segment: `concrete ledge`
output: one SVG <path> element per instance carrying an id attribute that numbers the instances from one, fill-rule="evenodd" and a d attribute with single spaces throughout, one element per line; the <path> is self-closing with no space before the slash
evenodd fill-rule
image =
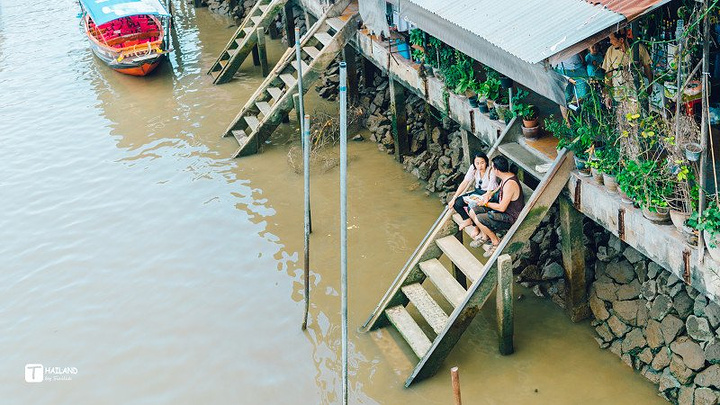
<path id="1" fill-rule="evenodd" d="M 572 174 L 567 186 L 571 201 L 575 202 L 576 208 L 585 215 L 604 227 L 625 242 L 664 268 L 683 280 L 687 262 L 690 272 L 692 286 L 716 302 L 720 302 L 720 263 L 713 260 L 706 254 L 702 263 L 698 261 L 699 255 L 698 247 L 687 245 L 685 238 L 673 225 L 658 225 L 646 219 L 640 210 L 629 204 L 623 204 L 618 194 L 608 192 L 604 186 L 596 183 L 591 177 L 582 176 L 577 171 Z M 580 198 L 576 199 L 577 192 Z"/>
<path id="2" fill-rule="evenodd" d="M 384 44 L 372 39 L 366 30 L 359 30 L 355 38 L 356 48 L 361 54 L 385 72 L 390 71 L 395 79 L 440 111 L 446 111 L 446 104 L 444 98 L 444 83 L 435 77 L 429 77 L 424 80 L 419 76 L 418 65 L 396 54 L 391 54 Z M 448 98 L 449 116 L 464 129 L 472 133 L 487 145 L 492 145 L 507 125 L 490 119 L 476 108 L 471 108 L 467 97 L 459 96 L 449 92 Z M 471 121 L 471 111 L 473 111 Z"/>

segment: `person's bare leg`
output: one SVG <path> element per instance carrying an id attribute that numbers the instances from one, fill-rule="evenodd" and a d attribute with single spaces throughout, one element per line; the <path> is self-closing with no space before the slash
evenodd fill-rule
<path id="1" fill-rule="evenodd" d="M 473 226 L 475 232 L 471 232 L 470 235 L 473 239 L 476 239 L 482 236 L 482 237 L 486 237 L 488 236 L 482 234 L 480 230 L 474 225 L 478 222 L 476 214 L 473 209 L 468 211 L 470 221 Z"/>
<path id="2" fill-rule="evenodd" d="M 489 228 L 481 223 L 477 217 L 474 213 L 470 217 L 473 221 L 481 233 L 490 239 L 494 246 L 495 245 L 499 244 L 499 240 L 493 231 Z"/>
<path id="3" fill-rule="evenodd" d="M 459 224 L 459 231 L 462 231 L 464 228 L 473 224 L 473 222 L 471 218 L 468 218 L 468 219 Z M 471 209 L 470 212 L 472 212 Z"/>

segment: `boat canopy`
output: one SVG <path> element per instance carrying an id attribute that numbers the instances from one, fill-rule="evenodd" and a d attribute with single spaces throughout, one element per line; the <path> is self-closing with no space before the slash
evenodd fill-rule
<path id="1" fill-rule="evenodd" d="M 80 0 L 83 7 L 95 23 L 97 25 L 101 25 L 116 19 L 136 15 L 147 15 L 170 16 L 170 14 L 159 0 Z"/>

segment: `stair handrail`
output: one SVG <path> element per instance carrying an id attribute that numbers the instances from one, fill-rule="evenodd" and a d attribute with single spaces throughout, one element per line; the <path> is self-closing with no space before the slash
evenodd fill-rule
<path id="1" fill-rule="evenodd" d="M 390 298 L 390 296 L 396 293 L 398 285 L 407 274 L 409 265 L 421 254 L 421 250 L 425 245 L 429 238 L 436 230 L 439 226 L 444 226 L 446 221 L 452 218 L 448 213 L 450 208 L 446 205 L 445 208 L 422 240 L 418 245 L 403 267 L 397 275 L 395 279 L 368 318 L 358 330 L 364 332 L 368 332 L 368 326 L 373 320 L 377 318 L 378 313 Z M 505 129 L 494 142 L 487 155 L 491 157 L 495 154 L 499 146 L 504 140 L 506 136 L 514 125 L 520 121 L 515 116 L 508 124 Z"/>
<path id="2" fill-rule="evenodd" d="M 512 238 L 527 216 L 529 212 L 540 197 L 564 162 L 568 158 L 569 152 L 564 148 L 558 152 L 558 155 L 545 176 L 533 193 L 517 219 L 500 243 L 498 247 L 485 264 L 478 279 L 470 286 L 462 303 L 457 306 L 449 316 L 449 320 L 443 330 L 437 335 L 430 348 L 425 355 L 416 366 L 413 373 L 406 382 L 406 387 L 413 381 L 426 362 L 437 347 L 439 343 L 445 336 L 453 325 L 455 320 L 474 297 L 475 293 L 484 279 L 493 267 L 497 265 L 497 260 L 509 243 Z"/>

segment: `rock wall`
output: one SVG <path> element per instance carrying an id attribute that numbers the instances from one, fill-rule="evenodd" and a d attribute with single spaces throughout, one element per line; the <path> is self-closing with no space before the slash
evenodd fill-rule
<path id="1" fill-rule="evenodd" d="M 207 6 L 210 12 L 222 15 L 227 15 L 234 18 L 240 24 L 247 14 L 257 2 L 257 0 L 235 0 L 236 5 L 231 7 L 231 0 L 204 0 L 203 4 Z M 295 27 L 300 28 L 301 36 L 307 32 L 307 26 L 305 17 L 305 13 L 301 6 L 297 2 L 293 2 L 293 15 Z M 282 12 L 275 17 L 274 22 L 277 32 L 282 34 L 283 42 L 287 44 L 287 36 L 284 30 L 284 16 Z"/>
<path id="2" fill-rule="evenodd" d="M 458 125 L 446 119 L 446 128 L 430 123 L 431 130 L 426 130 L 426 121 L 442 115 L 433 108 L 427 110 L 424 100 L 412 93 L 407 92 L 406 102 L 407 128 L 410 139 L 410 155 L 403 157 L 403 167 L 424 183 L 428 194 L 437 192 L 442 202 L 455 192 L 467 168 L 463 163 L 462 134 Z M 392 129 L 389 81 L 388 77 L 375 68 L 372 83 L 364 84 L 364 75 L 360 75 L 359 105 L 367 108 L 368 117 L 364 125 L 370 132 L 370 140 L 376 143 L 380 151 L 389 154 L 395 154 L 395 147 Z M 321 97 L 335 101 L 339 82 L 336 60 L 320 79 L 316 89 Z M 426 111 L 431 111 L 428 117 Z"/>
<path id="3" fill-rule="evenodd" d="M 601 348 L 608 349 L 630 367 L 636 370 L 658 386 L 660 395 L 675 404 L 716 404 L 720 395 L 720 305 L 710 301 L 703 295 L 590 220 L 585 217 L 584 238 L 586 250 L 586 276 L 589 286 L 589 303 L 593 318 L 592 324 L 597 334 L 595 338 Z M 518 282 L 540 296 L 547 296 L 564 308 L 564 272 L 560 247 L 561 238 L 557 216 L 557 208 L 553 206 L 526 248 L 514 261 Z"/>

